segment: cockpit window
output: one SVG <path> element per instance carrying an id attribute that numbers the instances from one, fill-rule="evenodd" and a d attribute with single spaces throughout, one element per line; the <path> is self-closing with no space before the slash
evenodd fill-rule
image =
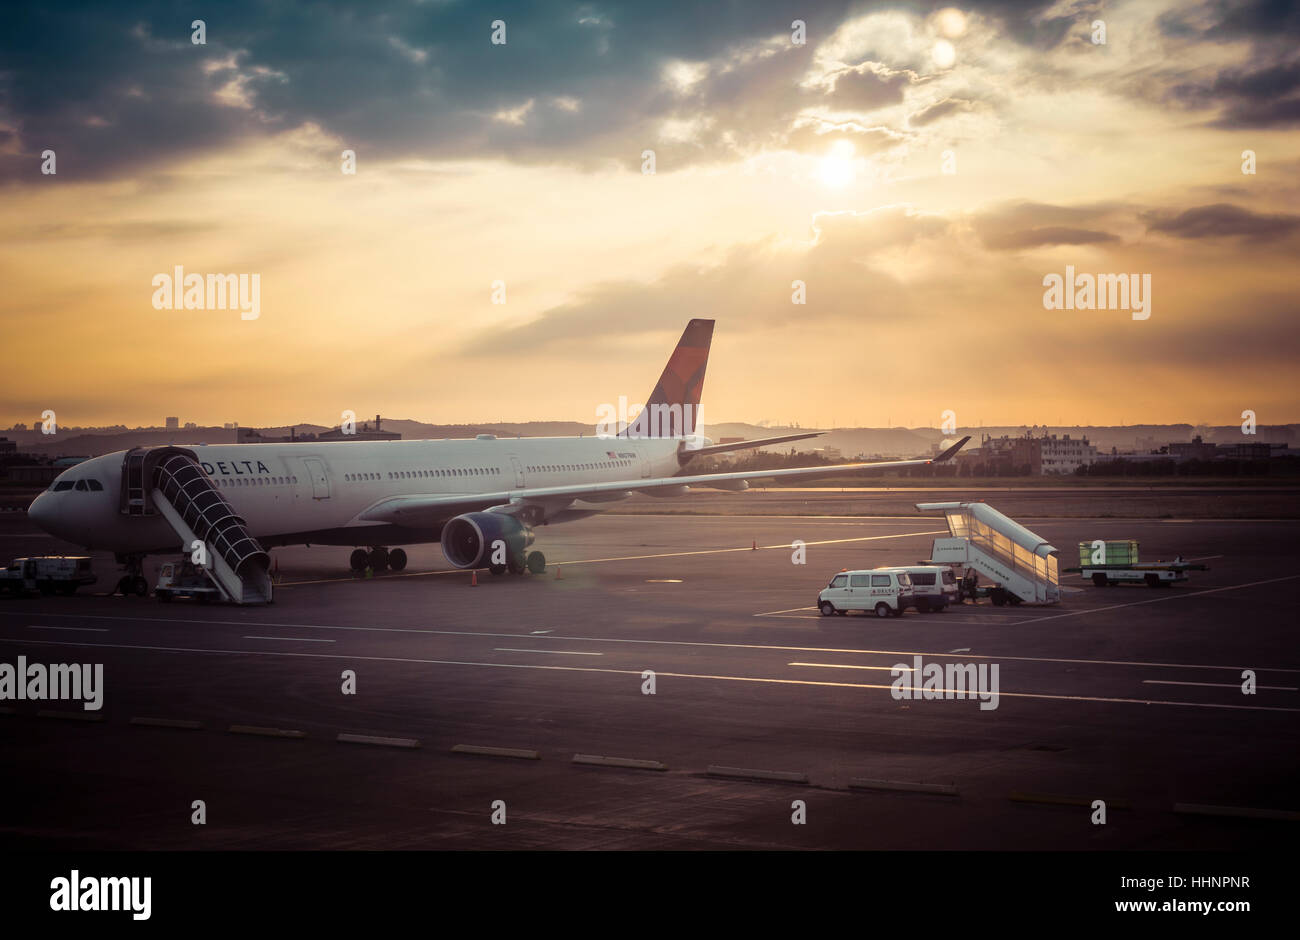
<path id="1" fill-rule="evenodd" d="M 78 480 L 75 484 L 75 489 L 78 491 L 87 491 L 88 488 L 85 480 Z"/>
<path id="2" fill-rule="evenodd" d="M 55 484 L 53 491 L 60 492 L 72 489 L 74 485 L 73 481 L 60 481 Z"/>
<path id="3" fill-rule="evenodd" d="M 89 479 L 87 481 L 90 491 L 102 491 L 103 487 L 99 480 Z"/>

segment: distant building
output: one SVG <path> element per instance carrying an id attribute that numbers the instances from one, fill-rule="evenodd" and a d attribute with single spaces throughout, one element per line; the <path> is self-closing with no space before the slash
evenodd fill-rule
<path id="1" fill-rule="evenodd" d="M 984 472 L 994 475 L 1025 473 L 1036 475 L 1058 474 L 1072 474 L 1081 466 L 1091 465 L 1096 459 L 1096 447 L 1085 437 L 1046 435 L 1035 437 L 1028 431 L 1023 437 L 1003 436 L 999 438 L 984 436 L 979 448 L 971 452 L 963 462 L 984 464 Z"/>
<path id="2" fill-rule="evenodd" d="M 0 457 L 7 455 L 15 454 L 17 450 L 17 442 L 11 440 L 6 437 L 0 437 Z"/>
<path id="3" fill-rule="evenodd" d="M 224 424 L 224 428 L 228 430 L 235 430 L 239 428 L 238 422 L 228 422 Z"/>
<path id="4" fill-rule="evenodd" d="M 324 441 L 367 441 L 400 440 L 402 436 L 399 432 L 382 431 L 381 426 L 381 416 L 376 414 L 373 430 L 368 422 L 357 426 L 352 433 L 344 434 L 341 428 L 333 428 L 318 435 L 318 439 Z"/>
<path id="5" fill-rule="evenodd" d="M 340 428 L 334 428 L 317 434 L 309 433 L 299 434 L 294 427 L 290 427 L 288 436 L 267 436 L 257 429 L 241 428 L 237 430 L 237 443 L 287 443 L 317 441 L 326 441 L 330 442 L 400 440 L 403 436 L 397 432 L 384 431 L 380 429 L 381 417 L 376 415 L 374 428 L 367 422 L 356 426 L 355 433 L 343 434 Z"/>
<path id="6" fill-rule="evenodd" d="M 171 430 L 179 429 L 179 417 L 170 416 L 165 418 L 165 428 Z"/>
<path id="7" fill-rule="evenodd" d="M 197 429 L 197 424 L 194 422 L 186 422 L 184 425 L 184 429 L 189 430 L 193 429 Z"/>
<path id="8" fill-rule="evenodd" d="M 1087 437 L 1073 438 L 1067 434 L 1059 438 L 1055 435 L 1045 435 L 1038 439 L 1038 464 L 1032 472 L 1039 474 L 1074 474 L 1081 466 L 1089 466 L 1096 461 L 1097 451 L 1095 446 L 1089 443 Z"/>
<path id="9" fill-rule="evenodd" d="M 1240 442 L 1231 444 L 1219 445 L 1215 448 L 1216 456 L 1232 459 L 1243 460 L 1266 460 L 1275 455 L 1284 456 L 1288 446 L 1284 444 L 1280 445 L 1263 442 Z"/>
<path id="10" fill-rule="evenodd" d="M 1168 452 L 1171 457 L 1180 460 L 1205 460 L 1212 459 L 1218 455 L 1219 449 L 1215 444 L 1203 442 L 1202 436 L 1198 434 L 1189 442 L 1173 442 L 1168 445 Z"/>

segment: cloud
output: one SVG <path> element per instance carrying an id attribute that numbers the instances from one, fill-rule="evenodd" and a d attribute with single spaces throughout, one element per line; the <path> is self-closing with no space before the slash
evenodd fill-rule
<path id="1" fill-rule="evenodd" d="M 1177 214 L 1164 211 L 1144 212 L 1141 217 L 1151 231 L 1186 239 L 1196 239 L 1238 237 L 1255 243 L 1276 241 L 1288 237 L 1300 227 L 1300 215 L 1257 213 L 1225 202 L 1191 208 Z"/>
<path id="2" fill-rule="evenodd" d="M 1059 206 L 1030 202 L 1019 202 L 1002 205 L 978 214 L 972 220 L 972 226 L 986 248 L 996 251 L 1006 251 L 1057 245 L 1094 245 L 1120 241 L 1118 235 L 1097 226 L 1116 223 L 1128 213 L 1122 207 L 1111 204 L 1077 206 Z"/>
<path id="3" fill-rule="evenodd" d="M 1210 81 L 1178 83 L 1169 89 L 1169 98 L 1186 107 L 1201 109 L 1215 107 L 1222 109 L 1219 117 L 1213 122 L 1216 127 L 1231 128 L 1288 126 L 1300 122 L 1300 60 L 1252 69 L 1234 68 L 1222 70 Z"/>
<path id="4" fill-rule="evenodd" d="M 955 112 L 962 112 L 972 110 L 976 103 L 972 100 L 954 97 L 949 97 L 923 108 L 909 117 L 909 124 L 914 127 L 922 127 Z"/>
<path id="5" fill-rule="evenodd" d="M 836 105 L 866 112 L 903 102 L 904 89 L 917 82 L 916 74 L 908 70 L 895 70 L 876 62 L 867 62 L 835 73 L 829 96 Z"/>
<path id="6" fill-rule="evenodd" d="M 311 124 L 375 159 L 491 159 L 597 167 L 615 161 L 631 168 L 665 122 L 709 122 L 709 130 L 660 167 L 749 155 L 784 138 L 811 106 L 851 112 L 818 117 L 851 121 L 857 113 L 905 103 L 909 87 L 929 78 L 923 69 L 932 40 L 924 24 L 933 4 L 918 1 L 862 6 L 849 0 L 821 0 L 795 12 L 807 23 L 808 47 L 791 44 L 789 4 L 776 0 L 701 8 L 694 4 L 502 2 L 489 13 L 474 5 L 383 0 L 348 6 L 233 0 L 207 18 L 207 46 L 190 43 L 191 8 L 170 0 L 125 0 L 110 5 L 65 3 L 39 11 L 15 3 L 0 7 L 0 125 L 17 138 L 0 147 L 0 180 L 28 180 L 36 176 L 40 150 L 56 149 L 61 180 L 128 176 Z M 1001 38 L 1042 48 L 1056 45 L 1086 5 L 978 0 L 967 5 L 971 20 L 999 25 Z M 672 62 L 703 70 L 681 86 L 663 81 Z M 507 44 L 490 44 L 490 22 L 498 17 L 507 23 Z M 913 125 L 919 128 L 955 106 L 931 105 Z M 879 37 L 867 28 L 879 22 L 891 28 Z M 515 115 L 529 99 L 538 103 L 530 113 Z M 822 66 L 821 83 L 804 81 Z"/>

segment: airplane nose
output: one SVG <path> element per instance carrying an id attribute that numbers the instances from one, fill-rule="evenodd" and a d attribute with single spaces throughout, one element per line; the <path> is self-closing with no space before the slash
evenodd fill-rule
<path id="1" fill-rule="evenodd" d="M 52 534 L 52 527 L 56 522 L 58 514 L 57 502 L 49 492 L 41 492 L 29 506 L 27 512 L 29 520 L 43 530 Z"/>

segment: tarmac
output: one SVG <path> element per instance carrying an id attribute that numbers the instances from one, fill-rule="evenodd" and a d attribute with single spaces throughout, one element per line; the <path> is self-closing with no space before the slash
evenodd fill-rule
<path id="1" fill-rule="evenodd" d="M 210 606 L 107 595 L 119 576 L 110 556 L 94 556 L 100 583 L 72 597 L 0 599 L 0 662 L 103 663 L 104 708 L 90 713 L 75 702 L 0 701 L 0 769 L 10 795 L 0 810 L 0 844 L 9 849 L 1091 849 L 1104 850 L 1281 848 L 1300 822 L 1300 664 L 1295 636 L 1300 521 L 1038 518 L 1024 522 L 1060 549 L 1063 568 L 1075 562 L 1079 540 L 1138 538 L 1144 560 L 1181 556 L 1210 566 L 1174 588 L 1096 587 L 1065 574 L 1066 600 L 1052 607 L 963 605 L 942 613 L 822 618 L 815 595 L 838 570 L 919 562 L 946 528 L 938 516 L 608 515 L 536 530 L 546 574 L 494 577 L 449 569 L 436 545 L 407 547 L 407 570 L 360 580 L 347 571 L 348 548 L 277 548 L 275 604 L 263 607 Z M 972 698 L 896 698 L 894 665 L 911 667 L 919 654 L 926 663 L 998 666 L 999 705 L 989 710 Z M 0 519 L 0 555 L 77 553 L 10 512 Z M 1243 694 L 1243 670 L 1255 674 L 1255 693 Z M 203 800 L 206 823 L 193 824 L 194 801 Z M 806 564 L 796 564 L 795 539 L 806 543 Z"/>

